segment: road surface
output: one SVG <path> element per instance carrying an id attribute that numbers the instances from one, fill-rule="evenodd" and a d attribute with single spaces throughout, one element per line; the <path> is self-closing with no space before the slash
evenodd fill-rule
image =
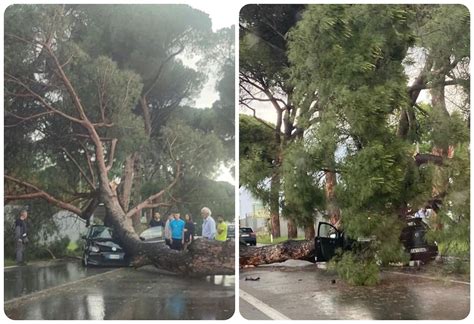
<path id="1" fill-rule="evenodd" d="M 6 268 L 4 272 L 4 312 L 10 319 L 43 320 L 100 320 L 105 319 L 128 320 L 172 320 L 177 319 L 200 320 L 227 319 L 233 316 L 235 305 L 234 276 L 218 276 L 199 279 L 191 279 L 163 273 L 150 266 L 138 269 L 128 268 L 99 268 L 83 269 L 79 262 L 56 262 L 43 265 L 34 265 L 23 267 Z"/>
<path id="2" fill-rule="evenodd" d="M 440 319 L 449 320 L 463 319 L 470 313 L 470 282 L 430 277 L 429 275 L 400 273 L 399 269 L 382 272 L 382 283 L 375 287 L 357 287 L 346 284 L 335 275 L 308 262 L 296 261 L 289 261 L 275 265 L 244 269 L 240 272 L 240 312 L 243 317 L 250 320 L 257 319 L 325 320 L 366 320 L 370 319 L 381 320 L 413 320 L 417 319 L 430 320 Z"/>

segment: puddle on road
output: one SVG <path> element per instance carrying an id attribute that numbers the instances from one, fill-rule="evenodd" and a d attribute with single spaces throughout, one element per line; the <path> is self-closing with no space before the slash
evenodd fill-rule
<path id="1" fill-rule="evenodd" d="M 33 265 L 24 267 L 15 267 L 4 271 L 4 297 L 5 301 L 45 289 L 81 279 L 91 275 L 102 273 L 111 270 L 106 268 L 86 269 L 78 262 L 66 262 L 50 263 L 45 266 L 37 266 Z"/>
<path id="2" fill-rule="evenodd" d="M 123 269 L 125 270 L 104 276 L 99 279 L 94 278 L 68 287 L 54 290 L 46 295 L 21 302 L 16 305 L 9 305 L 6 310 L 6 315 L 12 319 L 50 320 L 100 320 L 104 319 L 127 320 L 170 320 L 185 319 L 192 320 L 213 319 L 224 320 L 230 318 L 234 314 L 235 300 L 235 276 L 211 276 L 201 279 L 189 279 L 146 271 L 137 271 L 133 269 Z"/>

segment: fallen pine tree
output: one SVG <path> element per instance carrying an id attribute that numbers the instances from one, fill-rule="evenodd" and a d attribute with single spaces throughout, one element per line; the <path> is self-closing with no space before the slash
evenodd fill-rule
<path id="1" fill-rule="evenodd" d="M 279 244 L 257 247 L 240 246 L 239 253 L 239 261 L 240 267 L 251 266 L 256 266 L 266 264 L 277 263 L 292 259 L 297 260 L 303 260 L 311 262 L 315 262 L 315 257 L 314 240 L 291 240 Z"/>

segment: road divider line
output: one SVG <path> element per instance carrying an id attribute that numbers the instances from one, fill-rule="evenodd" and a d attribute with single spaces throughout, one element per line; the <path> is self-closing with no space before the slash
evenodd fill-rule
<path id="1" fill-rule="evenodd" d="M 14 298 L 4 302 L 4 307 L 6 307 L 12 304 L 20 302 L 24 300 L 37 297 L 53 291 L 53 290 L 60 289 L 82 282 L 87 281 L 92 279 L 96 279 L 105 275 L 109 275 L 109 274 L 117 272 L 124 269 L 125 268 L 118 268 L 120 269 L 116 269 L 98 274 L 86 277 L 75 281 L 62 284 L 57 286 L 51 287 L 38 291 L 29 294 Z"/>
<path id="2" fill-rule="evenodd" d="M 239 289 L 239 297 L 250 304 L 256 308 L 261 312 L 273 320 L 291 320 L 290 318 L 284 315 L 255 297 L 249 294 L 241 289 Z"/>
<path id="3" fill-rule="evenodd" d="M 439 281 L 443 281 L 443 279 L 441 278 L 432 277 L 428 276 L 413 274 L 400 272 L 392 271 L 385 271 L 383 272 L 389 273 L 401 275 L 417 277 L 425 279 L 435 280 Z M 449 282 L 461 284 L 470 285 L 470 282 L 461 281 L 457 280 L 448 280 Z"/>

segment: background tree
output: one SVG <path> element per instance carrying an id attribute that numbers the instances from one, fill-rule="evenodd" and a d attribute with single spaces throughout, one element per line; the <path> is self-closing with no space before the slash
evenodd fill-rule
<path id="1" fill-rule="evenodd" d="M 301 138 L 306 125 L 300 121 L 304 119 L 297 120 L 296 116 L 309 116 L 313 113 L 314 107 L 309 107 L 310 99 L 300 103 L 294 100 L 294 86 L 290 83 L 289 64 L 287 54 L 287 33 L 295 24 L 299 18 L 304 5 L 247 5 L 241 9 L 239 25 L 240 33 L 240 54 L 239 77 L 240 95 L 239 102 L 242 107 L 251 111 L 255 119 L 273 129 L 273 141 L 278 149 L 274 153 L 269 184 L 270 192 L 270 199 L 263 202 L 269 206 L 270 212 L 272 233 L 273 237 L 280 237 L 280 226 L 279 219 L 282 199 L 285 195 L 282 185 L 282 174 L 281 167 L 284 160 L 284 150 L 295 138 Z M 283 212 L 288 220 L 288 238 L 293 238 L 297 236 L 297 228 L 295 222 L 295 216 L 290 208 L 282 208 Z M 262 103 L 266 103 L 274 109 L 276 116 L 275 121 L 269 124 L 256 115 L 263 110 Z M 314 236 L 314 225 L 310 225 L 313 229 L 310 235 Z M 241 183 L 246 186 L 251 186 L 251 183 Z M 249 190 L 254 191 L 255 187 Z"/>

